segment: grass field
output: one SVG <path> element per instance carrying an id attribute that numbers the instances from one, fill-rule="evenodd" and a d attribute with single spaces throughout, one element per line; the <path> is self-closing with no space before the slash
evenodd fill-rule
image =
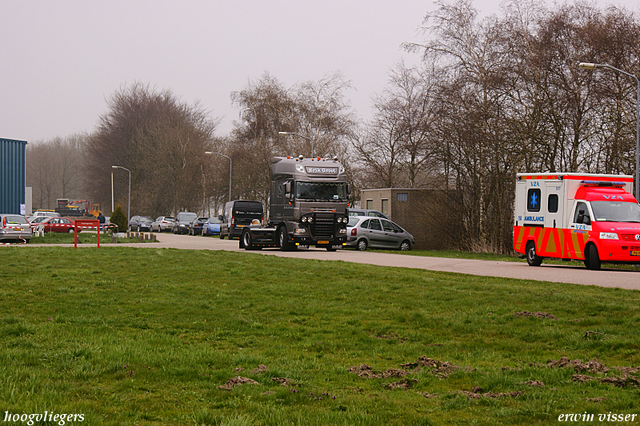
<path id="1" fill-rule="evenodd" d="M 640 292 L 625 290 L 472 276 L 346 263 L 296 260 L 249 253 L 160 249 L 150 246 L 139 248 L 0 247 L 0 418 L 40 413 L 75 414 L 77 419 L 66 424 L 111 425 L 518 425 L 556 424 L 560 415 L 595 415 L 630 415 L 640 412 L 638 391 Z"/>

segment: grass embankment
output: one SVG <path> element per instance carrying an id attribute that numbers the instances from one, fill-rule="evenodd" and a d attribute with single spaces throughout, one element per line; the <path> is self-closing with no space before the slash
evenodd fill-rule
<path id="1" fill-rule="evenodd" d="M 113 247 L 81 250 L 57 247 L 0 247 L 0 402 L 0 415 L 49 412 L 83 414 L 88 425 L 328 425 L 555 424 L 562 413 L 629 414 L 639 412 L 637 371 L 621 368 L 640 366 L 638 335 L 640 293 L 635 291 L 492 278 L 334 262 L 307 261 L 244 253 Z M 256 381 L 233 387 L 235 382 Z"/>

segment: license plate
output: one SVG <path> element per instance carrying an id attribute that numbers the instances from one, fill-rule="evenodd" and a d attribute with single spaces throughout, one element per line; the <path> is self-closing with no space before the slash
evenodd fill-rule
<path id="1" fill-rule="evenodd" d="M 631 250 L 631 256 L 640 256 L 640 250 Z"/>
<path id="2" fill-rule="evenodd" d="M 318 241 L 317 244 L 329 244 L 329 241 Z"/>
<path id="3" fill-rule="evenodd" d="M 245 226 L 246 225 L 236 225 L 237 228 L 241 228 Z"/>

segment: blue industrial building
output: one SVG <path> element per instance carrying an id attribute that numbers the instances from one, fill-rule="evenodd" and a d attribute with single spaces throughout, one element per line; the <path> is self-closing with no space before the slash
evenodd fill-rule
<path id="1" fill-rule="evenodd" d="M 13 140 L 0 138 L 0 213 L 25 214 L 26 165 L 25 155 L 26 141 Z"/>

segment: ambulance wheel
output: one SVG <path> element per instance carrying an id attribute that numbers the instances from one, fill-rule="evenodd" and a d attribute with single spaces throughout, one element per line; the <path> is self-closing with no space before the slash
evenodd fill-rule
<path id="1" fill-rule="evenodd" d="M 533 241 L 531 241 L 527 243 L 526 250 L 526 254 L 527 262 L 529 266 L 540 266 L 542 262 L 542 257 L 537 256 L 535 245 Z"/>
<path id="2" fill-rule="evenodd" d="M 588 269 L 593 270 L 597 270 L 601 269 L 601 261 L 599 257 L 598 250 L 594 244 L 591 244 L 586 247 L 585 260 L 585 265 Z"/>

